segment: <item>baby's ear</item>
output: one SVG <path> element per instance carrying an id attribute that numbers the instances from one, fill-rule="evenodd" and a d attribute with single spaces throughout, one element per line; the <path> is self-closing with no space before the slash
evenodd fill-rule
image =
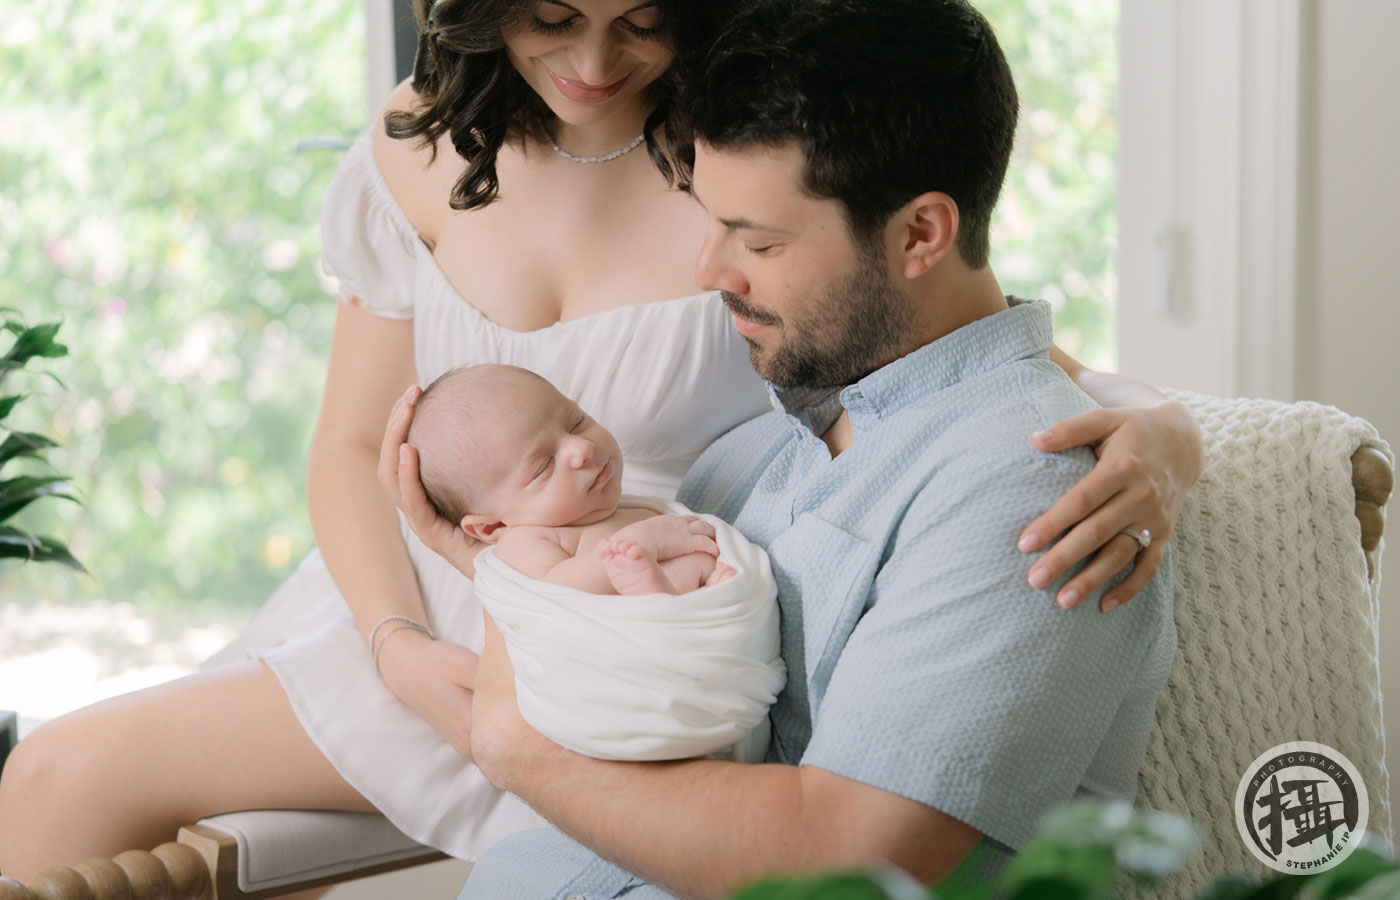
<path id="1" fill-rule="evenodd" d="M 468 514 L 461 519 L 460 526 L 474 539 L 488 543 L 496 543 L 504 533 L 506 528 L 504 523 L 489 516 L 478 514 Z"/>

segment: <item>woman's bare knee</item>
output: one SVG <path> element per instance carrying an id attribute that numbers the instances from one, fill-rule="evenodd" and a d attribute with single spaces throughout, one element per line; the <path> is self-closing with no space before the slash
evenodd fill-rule
<path id="1" fill-rule="evenodd" d="M 248 808 L 331 808 L 361 810 L 373 808 L 337 773 L 304 732 L 274 676 L 259 664 L 245 664 L 205 673 L 101 703 L 46 724 L 18 744 L 5 768 L 0 796 L 0 869 L 7 877 L 26 878 L 47 865 L 71 865 L 94 856 L 110 856 L 131 848 L 146 849 L 173 838 L 179 826 L 208 815 Z"/>
<path id="2" fill-rule="evenodd" d="M 41 869 L 54 864 L 72 865 L 95 855 L 109 855 L 134 847 L 148 847 L 167 839 L 163 835 L 174 833 L 174 823 L 154 823 L 139 815 L 126 815 L 110 807 L 109 799 L 114 792 L 114 773 L 97 737 L 61 719 L 38 729 L 15 746 L 0 777 L 0 873 L 25 882 Z"/>

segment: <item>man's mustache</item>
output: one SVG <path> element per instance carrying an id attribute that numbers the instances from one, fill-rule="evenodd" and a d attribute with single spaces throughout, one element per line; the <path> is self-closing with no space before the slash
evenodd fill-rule
<path id="1" fill-rule="evenodd" d="M 747 320 L 762 324 L 777 324 L 777 318 L 754 309 L 739 295 L 725 291 L 720 291 L 724 303 L 731 312 Z"/>

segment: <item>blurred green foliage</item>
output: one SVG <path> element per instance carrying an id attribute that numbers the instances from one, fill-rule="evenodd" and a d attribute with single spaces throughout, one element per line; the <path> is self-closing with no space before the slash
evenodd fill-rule
<path id="1" fill-rule="evenodd" d="M 349 135 L 365 125 L 363 4 L 357 0 L 108 3 L 101 0 L 57 0 L 42 4 L 9 3 L 0 21 L 0 305 L 18 307 L 31 319 L 63 318 L 72 354 L 63 373 L 69 390 L 53 389 L 15 412 L 34 430 L 59 437 L 52 463 L 72 476 L 87 503 L 57 509 L 35 528 L 63 536 L 96 577 L 7 570 L 2 587 L 7 593 L 171 603 L 210 599 L 251 605 L 261 601 L 312 543 L 303 500 L 304 460 L 318 400 L 336 302 L 318 274 L 320 198 L 341 155 L 334 151 L 295 151 L 299 138 Z"/>
<path id="2" fill-rule="evenodd" d="M 1021 100 L 1021 116 L 1008 178 L 992 226 L 992 263 L 1004 290 L 1015 295 L 1048 300 L 1054 308 L 1056 343 L 1089 367 L 1109 371 L 1117 368 L 1115 328 L 1117 226 L 1116 211 L 1117 146 L 1118 6 L 1117 0 L 973 0 L 995 28 L 1015 76 Z"/>
<path id="3" fill-rule="evenodd" d="M 341 155 L 333 150 L 295 151 L 301 138 L 351 136 L 365 125 L 363 3 L 358 0 L 310 0 L 292 5 L 263 0 L 148 0 L 144 4 L 67 0 L 37 4 L 0 0 L 0 299 L 38 321 L 62 315 L 72 354 L 63 375 L 70 389 L 16 411 L 17 425 L 58 437 L 52 464 L 70 475 L 87 502 L 37 513 L 33 528 L 62 536 L 95 577 L 15 570 L 0 577 L 3 593 L 61 599 L 100 597 L 159 605 L 213 601 L 249 606 L 259 603 L 313 544 L 303 498 L 305 456 L 319 395 L 336 302 L 318 273 L 320 198 Z M 1011 59 L 1023 96 L 1023 125 L 993 236 L 996 267 L 1008 291 L 1054 302 L 1061 346 L 1096 367 L 1113 364 L 1116 4 L 1110 0 L 982 0 Z"/>

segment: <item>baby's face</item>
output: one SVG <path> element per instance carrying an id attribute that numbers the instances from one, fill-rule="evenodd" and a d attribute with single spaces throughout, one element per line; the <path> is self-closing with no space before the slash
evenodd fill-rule
<path id="1" fill-rule="evenodd" d="M 507 526 L 521 524 L 551 527 L 590 524 L 607 519 L 616 509 L 621 492 L 622 457 L 619 446 L 611 434 L 566 397 L 553 390 L 533 390 L 516 398 L 497 436 L 499 475 L 486 499 L 495 516 Z"/>

